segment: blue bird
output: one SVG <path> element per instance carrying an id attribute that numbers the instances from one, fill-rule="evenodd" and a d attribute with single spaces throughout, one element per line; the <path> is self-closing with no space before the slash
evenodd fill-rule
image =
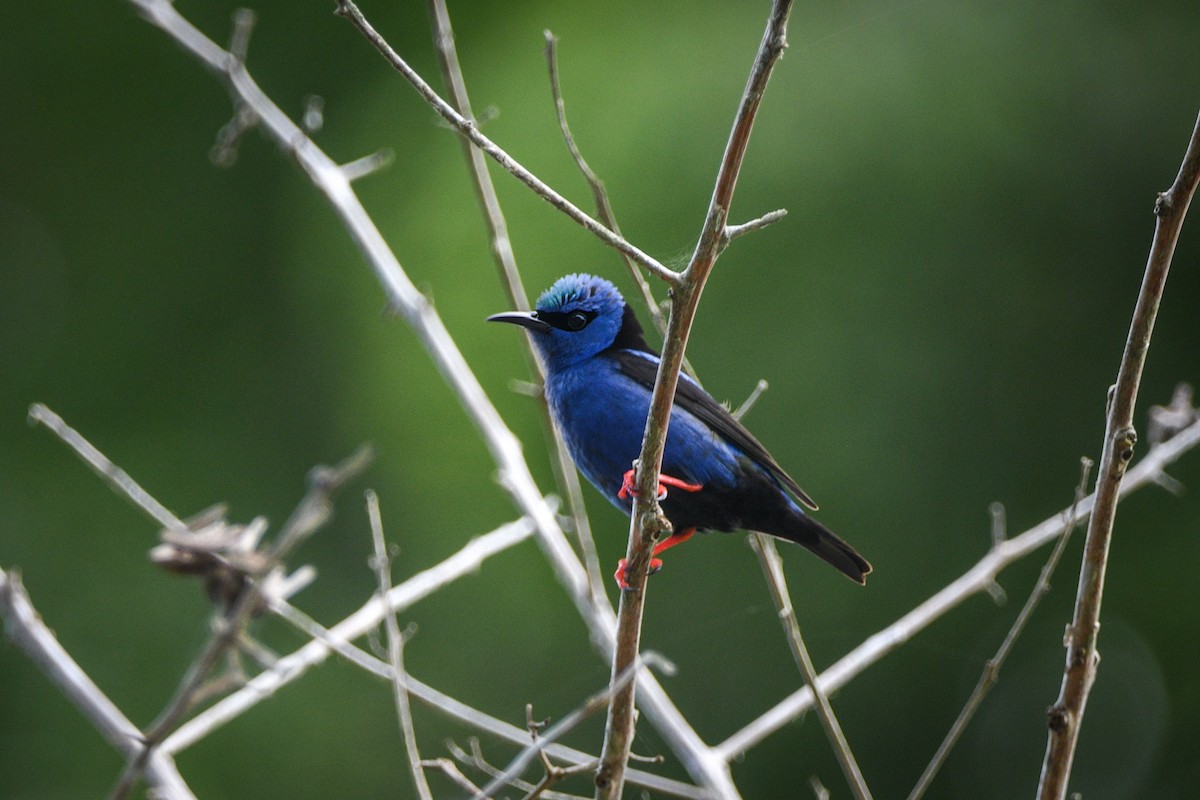
<path id="1" fill-rule="evenodd" d="M 629 515 L 634 474 L 630 464 L 639 456 L 651 394 L 660 358 L 648 345 L 634 313 L 611 282 L 583 273 L 563 276 L 538 299 L 535 311 L 495 314 L 487 320 L 517 324 L 528 330 L 545 366 L 545 394 L 551 413 L 579 470 L 610 502 Z M 814 510 L 818 507 L 756 439 L 726 409 L 686 375 L 681 374 L 668 430 L 660 478 L 661 508 L 676 532 L 655 545 L 651 571 L 661 569 L 660 553 L 690 538 L 697 531 L 757 531 L 802 545 L 858 583 L 863 583 L 872 566 L 849 545 L 806 513 L 802 506 Z M 622 588 L 628 588 L 623 558 L 614 577 Z"/>

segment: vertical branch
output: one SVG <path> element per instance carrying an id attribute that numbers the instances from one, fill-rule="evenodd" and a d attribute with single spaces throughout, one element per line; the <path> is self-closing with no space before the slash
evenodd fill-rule
<path id="1" fill-rule="evenodd" d="M 775 0 L 720 166 L 714 191 L 697 247 L 685 272 L 672 284 L 673 296 L 667 334 L 650 405 L 636 479 L 638 494 L 631 517 L 630 536 L 627 556 L 629 589 L 621 594 L 616 645 L 611 675 L 613 681 L 637 659 L 650 556 L 656 536 L 669 527 L 656 502 L 658 481 L 665 444 L 667 427 L 688 337 L 702 291 L 716 259 L 727 242 L 726 219 L 758 107 L 773 68 L 786 46 L 786 26 L 791 7 L 791 0 Z M 615 692 L 609 709 L 604 746 L 596 776 L 597 800 L 613 800 L 620 797 L 634 730 L 634 686 Z"/>
<path id="2" fill-rule="evenodd" d="M 522 311 L 529 310 L 530 306 L 516 262 L 506 221 L 483 153 L 467 139 L 459 137 L 463 152 L 488 233 L 491 250 L 511 307 Z M 599 603 L 603 597 L 603 579 L 578 476 L 560 435 L 550 419 L 548 408 L 543 399 L 540 404 L 543 425 L 550 448 L 555 476 L 567 503 L 594 600 Z M 440 68 L 454 107 L 463 118 L 473 122 L 474 118 L 455 43 L 454 34 L 445 0 L 429 0 L 429 14 L 432 21 Z M 525 352 L 530 371 L 544 380 L 544 371 L 527 337 Z"/>
<path id="3" fill-rule="evenodd" d="M 574 162 L 591 190 L 599 219 L 617 235 L 623 236 L 616 219 L 604 183 L 590 166 L 577 145 L 567 120 L 565 102 L 562 91 L 557 58 L 557 37 L 547 29 L 544 33 L 546 43 L 545 52 L 548 68 L 551 91 L 557 119 L 564 142 Z M 621 253 L 622 258 L 630 275 L 642 296 L 645 305 L 658 332 L 666 335 L 666 321 L 659 306 L 652 293 L 649 283 L 636 264 L 628 255 Z"/>
<path id="4" fill-rule="evenodd" d="M 524 311 L 529 309 L 529 303 L 516 262 L 505 218 L 493 183 L 488 172 L 485 155 L 467 139 L 459 138 L 474 190 L 481 207 L 494 260 L 501 274 L 502 283 L 513 308 Z M 471 106 L 459 60 L 445 0 L 428 0 L 429 14 L 431 18 L 439 65 L 452 106 L 462 118 L 473 125 L 477 124 Z"/>
<path id="5" fill-rule="evenodd" d="M 417 745 L 411 710 L 403 655 L 404 637 L 399 627 L 395 612 L 389 609 L 384 617 L 387 645 L 394 699 L 406 753 L 417 794 L 420 800 L 432 800 L 432 794 L 423 770 L 422 761 Z M 391 588 L 390 561 L 385 544 L 378 495 L 373 491 L 367 490 L 366 498 L 374 548 L 374 562 L 379 588 L 380 603 L 385 605 Z"/>
<path id="6" fill-rule="evenodd" d="M 1093 462 L 1085 456 L 1081 461 L 1081 473 L 1073 504 L 1064 517 L 1065 527 L 1040 573 L 1039 578 L 994 656 L 986 662 L 976 686 L 909 795 L 907 800 L 921 800 L 952 750 L 957 743 L 987 694 L 998 679 L 1000 671 L 1040 601 L 1050 590 L 1050 580 L 1075 529 L 1079 505 L 1085 496 Z M 992 508 L 994 524 L 993 532 L 996 547 L 1004 542 L 1003 517 L 1003 505 L 994 502 Z"/>
<path id="7" fill-rule="evenodd" d="M 749 539 L 758 557 L 795 661 L 806 683 L 812 691 L 819 719 L 849 786 L 856 800 L 869 800 L 872 796 L 830 702 L 827 694 L 821 685 L 811 657 L 801 634 L 782 568 L 782 561 L 771 537 L 754 532 Z"/>
<path id="8" fill-rule="evenodd" d="M 1095 493 L 1084 498 L 1079 504 L 1047 519 L 1020 534 L 996 543 L 985 556 L 958 578 L 939 590 L 888 626 L 872 635 L 824 671 L 820 677 L 821 683 L 829 692 L 841 688 L 871 666 L 903 646 L 924 629 L 975 594 L 988 591 L 1002 570 L 1062 535 L 1067 525 L 1081 521 L 1091 513 L 1095 499 Z M 736 759 L 812 707 L 812 691 L 805 685 L 713 748 L 725 760 Z M 1193 422 L 1166 441 L 1156 444 L 1128 473 L 1120 488 L 1120 499 L 1145 486 L 1163 482 L 1166 468 L 1187 452 L 1200 446 L 1200 422 Z"/>
<path id="9" fill-rule="evenodd" d="M 845 777 L 857 800 L 869 800 L 871 794 L 826 693 L 821 685 L 809 652 L 800 630 L 779 555 L 773 537 L 755 532 L 748 538 L 757 556 L 767 585 L 796 664 L 812 693 L 820 721 Z M 740 420 L 752 407 L 767 387 L 766 380 L 760 380 L 752 392 L 733 414 L 734 418 Z"/>
<path id="10" fill-rule="evenodd" d="M 1039 797 L 1048 800 L 1065 797 L 1082 718 L 1098 664 L 1097 639 L 1105 573 L 1120 486 L 1137 440 L 1133 416 L 1139 385 L 1157 313 L 1180 230 L 1200 176 L 1200 120 L 1199 116 L 1177 176 L 1170 189 L 1159 195 L 1155 207 L 1156 225 L 1145 273 L 1133 315 L 1115 386 L 1111 390 L 1103 446 L 1098 473 L 1095 503 L 1088 526 L 1073 619 L 1068 629 L 1066 662 L 1059 697 L 1048 710 L 1048 742 L 1039 784 Z"/>

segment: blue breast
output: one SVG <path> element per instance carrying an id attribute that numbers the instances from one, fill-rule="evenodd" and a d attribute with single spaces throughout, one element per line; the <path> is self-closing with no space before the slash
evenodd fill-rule
<path id="1" fill-rule="evenodd" d="M 627 512 L 630 504 L 617 498 L 623 476 L 640 453 L 651 392 L 621 372 L 611 359 L 599 356 L 572 366 L 556 370 L 546 379 L 546 396 L 552 413 L 575 463 L 588 480 L 616 506 Z M 739 452 L 691 414 L 677 407 L 672 412 L 662 470 L 664 474 L 707 486 L 731 486 L 736 480 Z"/>

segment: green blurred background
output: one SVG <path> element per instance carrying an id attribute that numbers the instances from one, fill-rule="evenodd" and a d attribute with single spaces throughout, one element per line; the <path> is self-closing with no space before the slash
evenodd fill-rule
<path id="1" fill-rule="evenodd" d="M 1198 3 L 799 3 L 749 151 L 732 218 L 788 208 L 786 220 L 729 248 L 709 282 L 688 354 L 715 395 L 739 403 L 761 377 L 772 385 L 747 422 L 822 505 L 821 518 L 869 556 L 877 571 L 861 590 L 797 549 L 782 549 L 800 616 L 818 665 L 828 664 L 966 570 L 989 546 L 988 503 L 1003 501 L 1014 534 L 1068 505 L 1082 455 L 1098 455 L 1105 390 L 1113 380 L 1151 236 L 1153 195 L 1171 183 L 1200 105 Z M 181 516 L 227 500 L 233 519 L 282 521 L 302 493 L 306 471 L 374 441 L 380 456 L 366 478 L 342 496 L 335 521 L 297 554 L 322 576 L 295 601 L 326 624 L 357 608 L 373 589 L 362 487 L 378 490 L 399 578 L 431 565 L 516 515 L 472 426 L 406 325 L 385 313 L 383 293 L 323 199 L 276 147 L 249 133 L 232 169 L 215 168 L 207 155 L 231 108 L 221 85 L 122 2 L 12 5 L 0 40 L 0 418 L 0 565 L 19 566 L 36 605 L 70 652 L 138 725 L 151 721 L 206 638 L 209 612 L 199 587 L 148 565 L 156 527 L 106 488 L 46 431 L 26 426 L 28 404 L 45 401 Z M 591 207 L 557 134 L 541 50 L 544 27 L 560 36 L 564 90 L 577 139 L 608 186 L 625 233 L 649 253 L 676 261 L 689 253 L 768 6 L 766 2 L 451 3 L 474 106 L 498 111 L 485 131 L 556 188 Z M 261 1 L 249 66 L 264 89 L 296 118 L 310 93 L 326 101 L 319 145 L 344 162 L 388 146 L 396 162 L 356 187 L 413 280 L 428 293 L 525 450 L 543 488 L 553 490 L 535 402 L 508 387 L 528 375 L 516 332 L 483 325 L 484 316 L 506 308 L 455 138 L 327 2 Z M 1100 676 L 1088 709 L 1072 788 L 1094 799 L 1195 796 L 1200 682 L 1195 671 L 1200 502 L 1147 488 L 1121 507 L 1106 592 Z M 411 672 L 439 689 L 520 725 L 526 705 L 557 719 L 606 682 L 607 670 L 534 544 L 524 544 L 403 615 L 420 627 L 407 652 Z M 411 797 L 388 686 L 331 662 L 179 757 L 180 768 L 199 797 Z M 753 556 L 742 536 L 709 537 L 681 549 L 653 582 L 643 642 L 680 666 L 665 686 L 707 741 L 720 741 L 800 685 Z M 839 692 L 835 706 L 876 796 L 902 797 L 916 780 L 1032 586 L 1045 551 L 1001 575 L 1007 604 L 978 596 Z M 930 797 L 1010 798 L 1032 794 L 1044 748 L 1044 711 L 1057 693 L 1082 536 L 1077 535 L 1049 594 Z M 0 798 L 103 797 L 121 761 L 18 650 L 0 645 Z M 496 178 L 527 287 L 534 294 L 566 271 L 595 271 L 631 288 L 615 254 L 498 170 Z M 1200 221 L 1185 228 L 1148 363 L 1138 421 L 1181 380 L 1199 380 Z M 732 768 L 746 798 L 807 797 L 810 774 L 848 795 L 814 717 L 777 732 Z M 417 69 L 439 85 L 423 3 L 364 3 L 364 12 Z M 587 498 L 605 567 L 624 549 L 626 520 L 589 489 Z M 224 44 L 234 3 L 180 2 L 183 13 Z M 444 755 L 443 738 L 470 735 L 420 706 L 415 718 L 424 755 Z M 302 639 L 270 620 L 255 632 L 285 653 Z M 1200 485 L 1200 452 L 1172 470 L 1189 487 Z M 668 752 L 650 725 L 641 725 L 636 750 Z M 572 744 L 598 749 L 599 720 L 575 734 Z M 485 740 L 485 753 L 503 764 L 514 750 Z"/>

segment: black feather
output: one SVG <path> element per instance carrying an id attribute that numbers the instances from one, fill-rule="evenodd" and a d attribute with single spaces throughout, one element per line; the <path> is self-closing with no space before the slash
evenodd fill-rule
<path id="1" fill-rule="evenodd" d="M 729 442 L 746 454 L 750 459 L 769 472 L 799 501 L 812 510 L 816 510 L 818 506 L 808 494 L 788 475 L 764 446 L 721 405 L 696 384 L 682 375 L 677 385 L 675 401 L 678 406 L 692 414 Z M 649 389 L 653 387 L 657 371 L 657 363 L 627 350 L 612 350 L 604 354 L 614 359 L 623 374 Z M 647 348 L 642 351 L 658 356 Z"/>

